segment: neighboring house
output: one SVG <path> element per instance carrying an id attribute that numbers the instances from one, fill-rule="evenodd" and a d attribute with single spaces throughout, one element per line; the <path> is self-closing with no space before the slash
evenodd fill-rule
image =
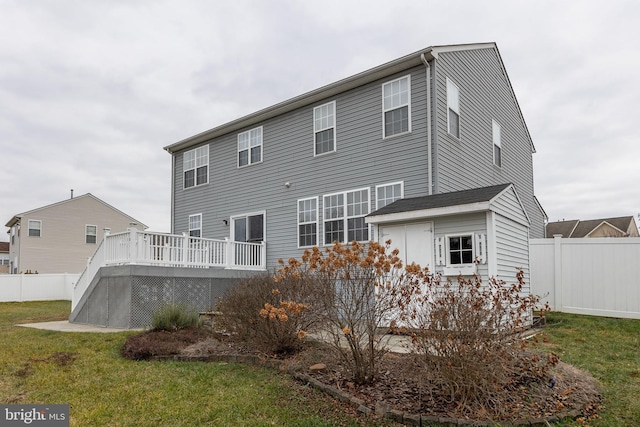
<path id="1" fill-rule="evenodd" d="M 528 237 L 543 238 L 545 215 L 534 194 L 532 154 L 536 151 L 496 45 L 492 43 L 430 47 L 259 111 L 165 147 L 172 156 L 172 232 L 207 238 L 228 238 L 237 242 L 266 242 L 267 267 L 277 265 L 277 260 L 300 256 L 305 248 L 331 245 L 334 241 L 347 242 L 391 239 L 406 261 L 416 261 L 448 276 L 478 272 L 484 277 L 493 276 L 513 282 L 517 267 L 523 267 L 528 278 Z"/>
<path id="2" fill-rule="evenodd" d="M 5 274 L 9 273 L 9 258 L 10 260 L 9 251 L 9 243 L 7 242 L 0 242 L 0 274 Z"/>
<path id="3" fill-rule="evenodd" d="M 15 215 L 6 224 L 10 235 L 9 263 L 10 273 L 14 274 L 27 272 L 50 273 L 81 273 L 87 265 L 87 259 L 93 255 L 107 228 L 114 233 L 132 227 L 142 230 L 147 228 L 144 224 L 113 207 L 89 193 Z"/>
<path id="4" fill-rule="evenodd" d="M 560 235 L 564 238 L 623 237 L 640 237 L 638 230 L 637 224 L 633 216 L 619 217 L 581 221 L 579 220 L 572 220 L 552 222 L 546 225 L 546 237 L 552 238 L 556 235 Z"/>

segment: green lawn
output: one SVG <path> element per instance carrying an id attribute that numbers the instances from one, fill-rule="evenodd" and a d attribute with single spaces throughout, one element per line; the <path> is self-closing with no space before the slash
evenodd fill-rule
<path id="1" fill-rule="evenodd" d="M 564 361 L 591 373 L 601 384 L 604 398 L 598 420 L 589 421 L 588 425 L 617 427 L 626 426 L 640 426 L 640 320 L 616 319 L 590 316 L 549 313 L 545 335 L 548 341 L 543 346 L 554 351 Z"/>
<path id="2" fill-rule="evenodd" d="M 386 425 L 346 414 L 342 405 L 322 394 L 291 379 L 287 375 L 273 370 L 238 364 L 187 362 L 136 362 L 123 359 L 118 352 L 130 332 L 110 334 L 96 333 L 68 333 L 40 330 L 13 326 L 18 323 L 65 319 L 71 309 L 68 301 L 49 302 L 0 303 L 0 403 L 17 403 L 70 404 L 71 426 L 335 426 Z"/>
<path id="3" fill-rule="evenodd" d="M 0 403 L 66 403 L 71 405 L 71 426 L 78 426 L 337 426 L 385 425 L 344 413 L 344 407 L 326 396 L 292 380 L 286 375 L 272 370 L 237 364 L 186 362 L 133 362 L 122 358 L 118 351 L 131 331 L 112 334 L 92 333 L 65 333 L 18 327 L 14 324 L 65 319 L 71 309 L 68 301 L 49 302 L 0 303 Z M 587 422 L 592 426 L 640 426 L 640 321 L 551 313 L 545 331 L 546 342 L 540 345 L 556 352 L 564 361 L 588 371 L 601 382 L 604 396 L 599 419 Z"/>

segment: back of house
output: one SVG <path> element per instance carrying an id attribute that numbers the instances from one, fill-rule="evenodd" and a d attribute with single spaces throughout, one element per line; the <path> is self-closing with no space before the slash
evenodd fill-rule
<path id="1" fill-rule="evenodd" d="M 430 47 L 214 128 L 165 147 L 172 156 L 172 232 L 210 238 L 229 238 L 234 241 L 266 241 L 267 265 L 274 266 L 280 258 L 299 257 L 304 248 L 354 241 L 385 240 L 385 233 L 393 232 L 392 246 L 400 245 L 406 261 L 419 261 L 441 271 L 470 271 L 470 265 L 481 258 L 480 272 L 499 276 L 520 266 L 528 270 L 528 237 L 544 237 L 544 214 L 534 195 L 532 154 L 536 152 L 495 43 L 477 44 Z M 422 208 L 387 216 L 375 213 L 401 199 L 432 197 L 450 193 L 445 206 L 435 207 L 442 200 L 420 200 Z"/>

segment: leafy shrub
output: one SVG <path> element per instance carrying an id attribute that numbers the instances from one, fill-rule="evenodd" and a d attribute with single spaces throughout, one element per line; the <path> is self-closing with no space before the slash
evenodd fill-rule
<path id="1" fill-rule="evenodd" d="M 558 362 L 556 355 L 542 356 L 525 350 L 523 341 L 517 333 L 531 323 L 533 310 L 540 299 L 536 296 L 523 294 L 524 276 L 520 270 L 516 275 L 517 283 L 510 285 L 492 278 L 486 284 L 477 276 L 466 278 L 459 276 L 456 282 L 447 281 L 443 283 L 439 275 L 429 275 L 424 278 L 422 292 L 414 296 L 414 303 L 405 313 L 407 322 L 412 328 L 414 350 L 422 356 L 423 374 L 428 381 L 445 395 L 462 410 L 471 413 L 483 408 L 498 412 L 508 409 L 509 392 L 515 388 L 536 381 L 547 381 L 548 370 Z"/>
<path id="2" fill-rule="evenodd" d="M 257 274 L 242 281 L 231 287 L 217 303 L 216 308 L 221 314 L 216 320 L 217 326 L 230 333 L 233 338 L 244 341 L 268 353 L 284 354 L 298 351 L 301 344 L 300 339 L 316 326 L 318 318 L 312 303 L 313 289 L 310 282 L 303 277 L 294 277 L 275 283 L 273 273 L 266 272 Z"/>
<path id="3" fill-rule="evenodd" d="M 196 309 L 190 308 L 182 304 L 167 304 L 162 306 L 152 314 L 152 330 L 158 330 L 173 331 L 190 327 L 200 327 L 202 324 L 199 313 Z"/>

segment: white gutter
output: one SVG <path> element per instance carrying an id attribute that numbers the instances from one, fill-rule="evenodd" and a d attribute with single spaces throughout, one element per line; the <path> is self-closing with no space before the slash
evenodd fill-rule
<path id="1" fill-rule="evenodd" d="M 433 175 L 432 152 L 431 127 L 431 68 L 423 52 L 420 57 L 426 68 L 426 91 L 427 121 L 427 145 L 428 151 L 427 155 L 428 163 L 428 195 L 432 195 L 433 189 Z"/>

